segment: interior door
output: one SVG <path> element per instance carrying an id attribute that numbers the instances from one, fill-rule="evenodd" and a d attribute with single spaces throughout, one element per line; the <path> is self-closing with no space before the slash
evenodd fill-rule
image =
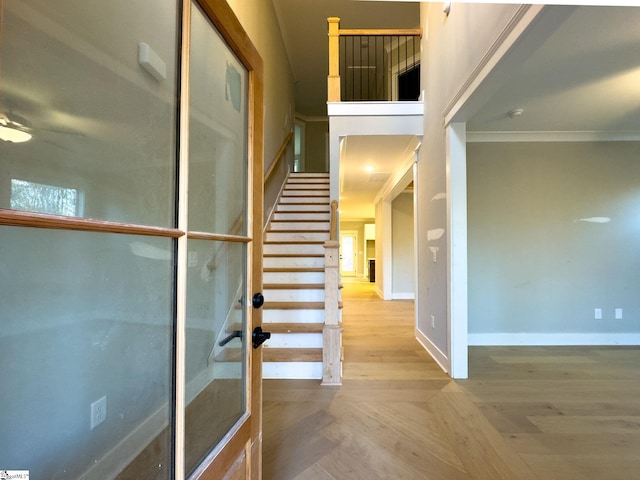
<path id="1" fill-rule="evenodd" d="M 355 276 L 357 272 L 357 264 L 358 238 L 357 231 L 345 231 L 340 232 L 340 243 L 341 275 L 344 276 Z"/>
<path id="2" fill-rule="evenodd" d="M 221 478 L 228 474 L 238 478 L 260 478 L 261 384 L 261 351 L 257 334 L 261 324 L 262 220 L 262 102 L 260 60 L 229 8 L 220 2 L 189 0 L 184 7 L 185 56 L 183 78 L 188 78 L 188 91 L 183 93 L 183 111 L 188 111 L 188 125 L 182 125 L 188 132 L 188 185 L 183 194 L 188 196 L 188 213 L 183 220 L 188 233 L 182 251 L 188 265 L 204 265 L 198 269 L 187 268 L 186 275 L 184 406 L 178 411 L 184 418 L 184 473 L 191 478 Z M 213 345 L 203 339 L 207 336 L 214 340 Z"/>

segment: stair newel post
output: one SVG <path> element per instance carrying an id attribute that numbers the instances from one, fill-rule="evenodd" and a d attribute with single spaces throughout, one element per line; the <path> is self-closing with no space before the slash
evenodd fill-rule
<path id="1" fill-rule="evenodd" d="M 339 39 L 340 35 L 339 26 L 340 18 L 336 17 L 329 17 L 328 19 L 329 61 L 328 90 L 328 102 L 340 102 L 340 84 L 339 61 Z"/>
<path id="2" fill-rule="evenodd" d="M 337 238 L 337 209 L 338 203 L 334 200 L 331 204 L 331 216 L 330 239 L 324 243 L 325 259 L 325 321 L 323 329 L 323 385 L 342 385 L 342 368 L 342 330 L 340 323 L 339 290 L 340 286 L 339 263 L 339 242 Z"/>

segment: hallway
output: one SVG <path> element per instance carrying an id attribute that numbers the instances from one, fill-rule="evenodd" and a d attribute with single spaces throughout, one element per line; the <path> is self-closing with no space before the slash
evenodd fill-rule
<path id="1" fill-rule="evenodd" d="M 372 284 L 345 282 L 343 291 L 344 309 L 344 381 L 342 387 L 321 387 L 317 381 L 264 380 L 264 480 L 421 479 L 497 479 L 532 478 L 523 462 L 502 462 L 501 457 L 510 453 L 499 434 L 490 426 L 482 414 L 427 354 L 414 338 L 414 314 L 412 301 L 381 301 L 374 292 Z"/>

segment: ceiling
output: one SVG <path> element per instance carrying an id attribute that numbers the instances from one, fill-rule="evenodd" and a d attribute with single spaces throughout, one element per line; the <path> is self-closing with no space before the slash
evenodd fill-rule
<path id="1" fill-rule="evenodd" d="M 525 52 L 524 45 L 517 44 L 509 65 L 492 78 L 493 90 L 482 97 L 473 110 L 463 111 L 460 119 L 467 122 L 467 131 L 472 133 L 539 132 L 631 132 L 636 135 L 640 129 L 640 7 L 554 7 L 527 33 L 540 39 L 536 45 Z M 339 16 L 342 28 L 413 28 L 419 26 L 419 3 L 393 3 L 350 0 L 273 0 L 283 32 L 283 36 L 296 82 L 296 110 L 303 116 L 326 116 L 327 40 L 327 16 Z M 373 218 L 373 201 L 384 183 L 370 182 L 370 175 L 362 168 L 375 160 L 377 172 L 394 172 L 395 166 L 406 161 L 406 153 L 415 138 L 386 136 L 348 139 L 341 158 L 341 218 Z M 506 114 L 515 109 L 523 109 L 519 118 L 511 118 Z"/>

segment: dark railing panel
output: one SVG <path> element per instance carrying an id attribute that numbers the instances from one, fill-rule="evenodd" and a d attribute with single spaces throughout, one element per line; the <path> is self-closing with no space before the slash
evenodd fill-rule
<path id="1" fill-rule="evenodd" d="M 419 88 L 420 35 L 341 35 L 339 47 L 341 94 L 341 101 L 395 101 L 418 100 Z"/>

